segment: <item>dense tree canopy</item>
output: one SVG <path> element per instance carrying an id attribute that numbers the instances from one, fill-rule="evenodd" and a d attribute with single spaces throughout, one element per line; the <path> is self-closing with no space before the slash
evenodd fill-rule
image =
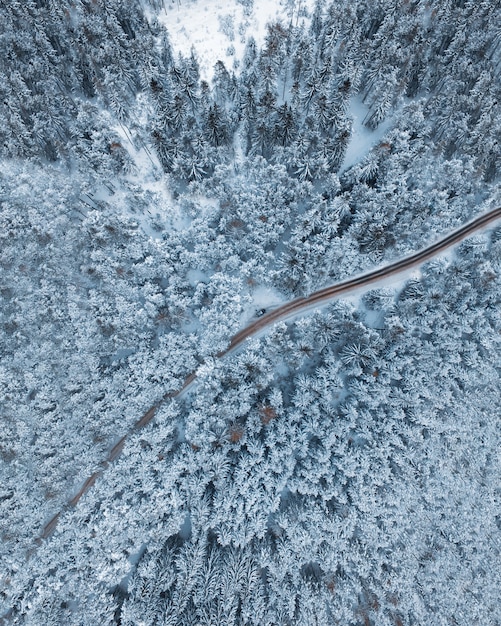
<path id="1" fill-rule="evenodd" d="M 283 20 L 269 24 L 263 46 L 250 37 L 237 73 L 218 61 L 211 81 L 201 80 L 197 55 L 177 55 L 160 20 L 163 1 L 32 0 L 0 2 L 0 393 L 2 432 L 0 439 L 0 624 L 326 625 L 497 624 L 499 586 L 499 474 L 501 229 L 472 237 L 397 284 L 380 286 L 348 302 L 336 302 L 287 323 L 279 323 L 232 355 L 218 360 L 233 335 L 263 308 L 300 296 L 419 248 L 485 210 L 499 205 L 500 68 L 499 5 L 495 2 L 462 1 L 318 0 L 309 13 L 301 3 L 287 1 Z M 194 371 L 198 381 L 186 395 L 167 400 Z M 134 426 L 151 406 L 157 407 L 154 420 L 143 430 Z M 125 434 L 122 455 L 102 463 Z M 93 485 L 78 501 L 71 501 L 91 476 Z M 52 534 L 40 539 L 48 522 L 59 512 Z M 221 15 L 221 27 L 234 34 L 233 25 Z M 254 1 L 238 0 L 250 16 Z"/>

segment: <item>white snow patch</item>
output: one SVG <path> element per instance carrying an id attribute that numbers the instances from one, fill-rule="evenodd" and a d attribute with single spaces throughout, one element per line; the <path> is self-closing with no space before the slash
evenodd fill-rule
<path id="1" fill-rule="evenodd" d="M 252 306 L 259 308 L 263 308 L 267 309 L 275 307 L 284 302 L 283 296 L 276 290 L 267 286 L 261 285 L 256 287 L 252 294 L 252 300 L 253 298 Z"/>
<path id="2" fill-rule="evenodd" d="M 193 204 L 196 208 L 196 212 L 190 217 L 207 217 L 214 213 L 217 213 L 219 210 L 219 202 L 220 202 L 218 198 L 210 197 L 200 194 L 190 194 L 186 196 Z"/>
<path id="3" fill-rule="evenodd" d="M 258 312 L 263 311 L 267 312 L 285 302 L 282 295 L 277 290 L 263 285 L 259 285 L 252 291 L 251 296 L 252 300 L 245 306 L 241 316 L 241 322 L 240 327 L 243 328 L 253 319 L 257 317 Z"/>
<path id="4" fill-rule="evenodd" d="M 166 225 L 175 230 L 182 230 L 188 227 L 190 221 L 183 216 L 177 203 L 173 200 L 169 185 L 168 177 L 164 173 L 156 155 L 149 147 L 143 144 L 138 146 L 130 132 L 122 123 L 113 127 L 113 129 L 121 139 L 123 148 L 127 151 L 135 166 L 135 170 L 129 173 L 126 178 L 130 183 L 151 194 L 152 198 L 149 203 L 150 207 L 155 207 L 156 211 L 153 215 L 150 210 L 143 212 L 130 211 L 130 215 L 136 219 L 144 233 L 154 239 L 161 239 L 163 230 Z M 125 191 L 116 188 L 115 201 L 125 195 Z M 108 194 L 106 200 L 110 202 L 112 197 Z M 121 202 L 123 207 L 127 207 L 127 202 Z"/>
<path id="5" fill-rule="evenodd" d="M 240 166 L 244 164 L 245 159 L 244 142 L 244 138 L 242 134 L 242 128 L 243 124 L 241 122 L 239 129 L 235 132 L 233 142 L 234 161 L 235 169 L 238 173 Z"/>
<path id="6" fill-rule="evenodd" d="M 358 310 L 364 313 L 364 322 L 368 327 L 377 329 L 381 328 L 384 323 L 384 311 L 380 310 L 370 310 L 365 307 L 362 298 L 359 301 L 359 306 Z M 395 289 L 394 296 L 394 300 L 397 293 Z"/>
<path id="7" fill-rule="evenodd" d="M 259 48 L 264 43 L 267 24 L 280 20 L 288 25 L 292 19 L 295 25 L 311 13 L 315 0 L 254 0 L 249 10 L 235 0 L 165 0 L 165 9 L 158 14 L 158 19 L 167 28 L 174 53 L 181 53 L 185 56 L 189 56 L 193 46 L 200 66 L 201 79 L 208 81 L 212 79 L 216 62 L 220 59 L 229 71 L 237 69 L 243 56 L 246 42 L 250 36 L 254 37 Z"/>
<path id="8" fill-rule="evenodd" d="M 358 162 L 369 153 L 372 147 L 376 144 L 380 142 L 385 134 L 391 126 L 393 121 L 393 116 L 390 116 L 386 119 L 373 131 L 362 124 L 369 110 L 367 106 L 363 104 L 358 96 L 351 98 L 350 109 L 350 113 L 353 119 L 351 136 L 347 150 L 339 174 Z"/>
<path id="9" fill-rule="evenodd" d="M 210 279 L 209 275 L 201 270 L 197 269 L 191 269 L 187 272 L 186 276 L 191 286 L 196 287 L 200 283 L 207 283 Z"/>

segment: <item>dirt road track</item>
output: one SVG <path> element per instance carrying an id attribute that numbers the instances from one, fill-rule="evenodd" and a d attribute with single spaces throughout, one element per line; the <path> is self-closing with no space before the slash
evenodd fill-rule
<path id="1" fill-rule="evenodd" d="M 501 207 L 482 215 L 421 251 L 390 264 L 317 291 L 306 297 L 293 300 L 273 310 L 254 321 L 231 338 L 228 348 L 218 354 L 217 358 L 222 358 L 237 349 L 248 339 L 258 334 L 276 322 L 290 318 L 313 306 L 339 297 L 362 287 L 369 286 L 384 278 L 401 273 L 417 266 L 463 240 L 471 234 L 484 228 L 501 218 Z M 129 434 L 125 434 L 112 448 L 106 460 L 101 463 L 101 469 L 93 473 L 84 483 L 80 489 L 62 510 L 67 510 L 76 506 L 81 497 L 91 488 L 102 473 L 120 454 Z M 177 391 L 165 394 L 161 400 L 147 411 L 133 426 L 133 430 L 141 429 L 151 422 L 160 406 L 168 400 L 179 396 L 190 388 L 197 378 L 197 372 L 191 372 Z M 56 528 L 61 512 L 58 512 L 44 527 L 37 541 L 48 538 Z"/>
<path id="2" fill-rule="evenodd" d="M 408 270 L 419 265 L 461 241 L 469 235 L 479 230 L 501 218 L 501 207 L 500 207 L 466 224 L 443 239 L 416 253 L 393 263 L 317 291 L 306 297 L 295 299 L 269 312 L 247 326 L 232 337 L 228 348 L 216 356 L 223 357 L 238 348 L 246 339 L 258 334 L 261 330 L 278 321 L 290 318 L 313 305 L 322 303 L 353 291 L 361 287 L 369 286 L 377 281 Z"/>

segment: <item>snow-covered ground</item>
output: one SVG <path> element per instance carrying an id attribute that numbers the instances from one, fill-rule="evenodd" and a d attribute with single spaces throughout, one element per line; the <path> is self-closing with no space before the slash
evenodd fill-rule
<path id="1" fill-rule="evenodd" d="M 347 169 L 359 161 L 368 154 L 373 146 L 380 142 L 393 123 L 393 116 L 389 116 L 373 131 L 364 126 L 363 122 L 368 112 L 368 107 L 364 105 L 359 97 L 352 97 L 350 104 L 350 113 L 353 119 L 351 136 L 339 174 Z"/>
<path id="2" fill-rule="evenodd" d="M 263 285 L 259 285 L 254 288 L 251 293 L 252 301 L 246 306 L 245 306 L 241 316 L 241 327 L 244 327 L 263 311 L 267 312 L 274 308 L 284 303 L 283 295 L 274 289 Z"/>
<path id="3" fill-rule="evenodd" d="M 125 178 L 131 186 L 141 190 L 144 195 L 148 195 L 150 199 L 148 206 L 156 208 L 155 214 L 149 208 L 146 212 L 139 210 L 131 209 L 127 200 L 128 191 L 116 185 L 113 197 L 104 187 L 100 192 L 99 198 L 117 206 L 137 220 L 144 233 L 154 239 L 162 239 L 162 230 L 166 225 L 176 230 L 182 230 L 188 226 L 189 222 L 181 212 L 177 203 L 173 200 L 168 178 L 164 173 L 156 153 L 138 138 L 134 139 L 131 130 L 122 123 L 113 127 L 113 131 L 120 137 L 122 146 L 127 152 L 134 166 Z M 141 96 L 137 104 L 138 117 L 142 114 L 145 118 L 145 107 L 142 108 Z M 145 119 L 141 120 L 145 125 Z"/>
<path id="4" fill-rule="evenodd" d="M 240 0 L 165 0 L 165 8 L 159 13 L 158 17 L 168 30 L 174 53 L 181 53 L 185 56 L 189 56 L 193 47 L 199 62 L 201 78 L 210 82 L 215 64 L 220 59 L 229 71 L 237 69 L 242 58 L 247 40 L 253 36 L 259 48 L 265 40 L 267 24 L 279 21 L 297 24 L 309 15 L 314 5 L 314 0 Z"/>

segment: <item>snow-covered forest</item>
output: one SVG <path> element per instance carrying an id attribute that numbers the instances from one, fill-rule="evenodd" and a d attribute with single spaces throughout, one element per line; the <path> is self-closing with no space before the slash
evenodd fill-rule
<path id="1" fill-rule="evenodd" d="M 482 213 L 501 206 L 501 3 L 493 0 L 0 0 L 0 624 L 35 626 L 324 626 L 501 625 L 501 508 L 501 226 L 499 222 L 408 273 L 273 325 L 232 354 L 219 358 L 237 331 L 270 308 L 417 251 Z M 154 405 L 154 419 L 141 430 L 136 422 Z M 183 395 L 173 396 L 195 371 L 197 378 Z M 123 452 L 109 456 L 123 436 Z"/>

